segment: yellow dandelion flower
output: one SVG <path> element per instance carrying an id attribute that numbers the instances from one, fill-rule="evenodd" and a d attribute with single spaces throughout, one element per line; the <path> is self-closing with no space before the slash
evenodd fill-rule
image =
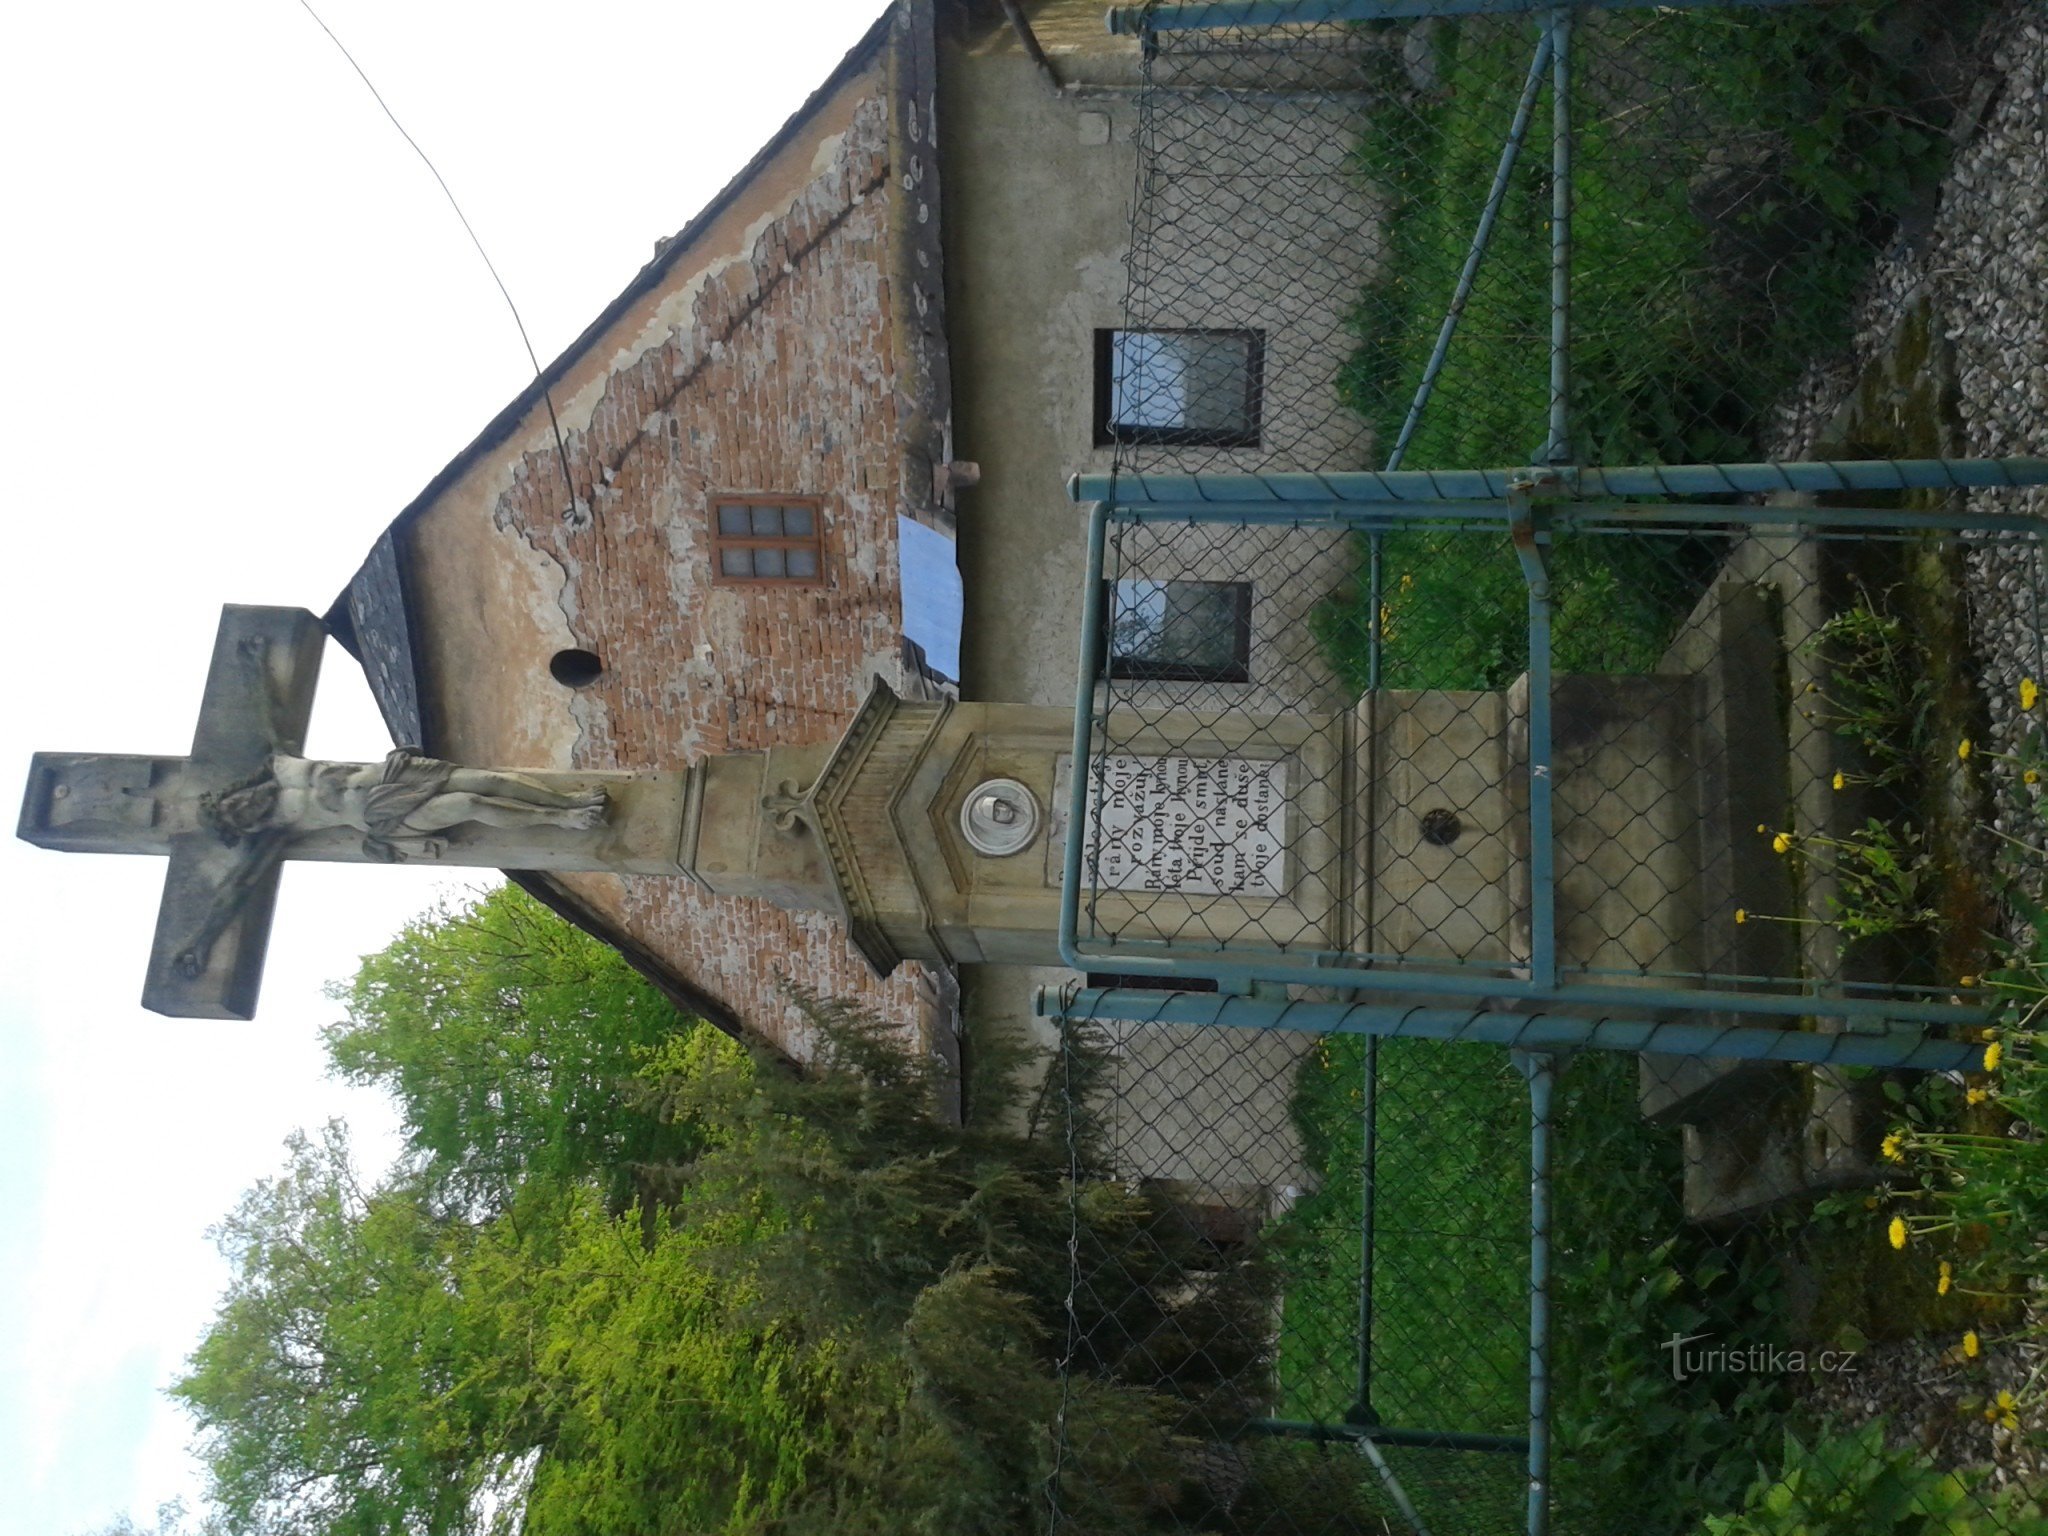
<path id="1" fill-rule="evenodd" d="M 2026 711 L 2032 710 L 2039 697 L 2039 689 L 2034 679 L 2028 677 L 2021 679 L 2018 692 L 2020 707 Z"/>
<path id="2" fill-rule="evenodd" d="M 2019 1420 L 2017 1413 L 2017 1398 L 2008 1390 L 2002 1390 L 1997 1394 L 1996 1405 L 1998 1411 L 1996 1421 L 2006 1430 L 2018 1430 Z"/>
<path id="3" fill-rule="evenodd" d="M 1953 1280 L 1952 1264 L 1945 1260 L 1940 1263 L 1937 1284 L 1937 1294 L 1944 1296 L 1948 1294 L 1952 1286 Z"/>
<path id="4" fill-rule="evenodd" d="M 1962 1351 L 1966 1358 L 1974 1359 L 1978 1357 L 1981 1351 L 1980 1337 L 1972 1330 L 1965 1333 L 1962 1340 Z"/>
<path id="5" fill-rule="evenodd" d="M 1880 1149 L 1882 1158 L 1886 1161 L 1896 1163 L 1903 1161 L 1903 1146 L 1906 1134 L 1901 1130 L 1893 1130 L 1884 1138 Z"/>
<path id="6" fill-rule="evenodd" d="M 1997 1071 L 2002 1060 L 2002 1043 L 1994 1040 L 1985 1049 L 1983 1059 L 1983 1070 L 1987 1072 L 1993 1072 Z"/>
<path id="7" fill-rule="evenodd" d="M 1902 1217 L 1894 1216 L 1891 1221 L 1887 1230 L 1890 1244 L 1896 1250 L 1903 1250 L 1907 1243 L 1907 1229 Z"/>
<path id="8" fill-rule="evenodd" d="M 1961 760 L 1967 760 L 1971 755 L 1973 749 L 1971 740 L 1965 737 L 1959 744 L 1957 750 L 1957 757 Z"/>
<path id="9" fill-rule="evenodd" d="M 1960 976 L 1958 985 L 1966 989 L 1976 987 L 1980 979 L 1974 974 Z"/>
<path id="10" fill-rule="evenodd" d="M 1987 1101 L 1991 1096 L 1989 1090 L 1978 1087 L 1966 1089 L 1966 1103 L 1971 1106 L 1979 1105 Z"/>
<path id="11" fill-rule="evenodd" d="M 1738 925 L 1745 924 L 1748 919 L 1748 915 L 1745 908 L 1736 908 L 1733 921 Z"/>
<path id="12" fill-rule="evenodd" d="M 1399 584 L 1401 591 L 1407 591 L 1412 590 L 1414 583 L 1414 579 L 1411 573 L 1404 573 L 1400 579 Z"/>
<path id="13" fill-rule="evenodd" d="M 1766 833 L 1770 830 L 1766 824 L 1758 823 L 1755 830 L 1758 834 L 1762 834 Z"/>
<path id="14" fill-rule="evenodd" d="M 1773 838 L 1772 847 L 1774 853 L 1781 855 L 1787 854 L 1793 845 L 1791 835 L 1780 832 Z"/>
<path id="15" fill-rule="evenodd" d="M 1838 769 L 1834 774 L 1831 783 L 1834 791 L 1839 792 L 1845 790 L 1847 781 L 1845 774 Z"/>
<path id="16" fill-rule="evenodd" d="M 2023 771 L 2021 776 L 2023 783 L 2030 786 L 2039 783 L 2040 775 L 2037 770 L 2030 768 Z"/>

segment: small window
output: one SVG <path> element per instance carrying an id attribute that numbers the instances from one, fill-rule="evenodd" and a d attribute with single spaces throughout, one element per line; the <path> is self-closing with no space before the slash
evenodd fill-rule
<path id="1" fill-rule="evenodd" d="M 1115 678 L 1243 683 L 1249 681 L 1252 588 L 1248 583 L 1122 579 L 1106 585 L 1109 674 Z"/>
<path id="2" fill-rule="evenodd" d="M 1218 446 L 1256 446 L 1259 442 L 1264 337 L 1254 330 L 1099 330 L 1096 334 L 1095 443 L 1099 446 L 1119 443 Z"/>
<path id="3" fill-rule="evenodd" d="M 762 582 L 792 584 L 817 584 L 823 579 L 819 504 L 814 500 L 764 497 L 720 499 L 714 502 L 712 548 L 714 577 L 721 582 Z"/>

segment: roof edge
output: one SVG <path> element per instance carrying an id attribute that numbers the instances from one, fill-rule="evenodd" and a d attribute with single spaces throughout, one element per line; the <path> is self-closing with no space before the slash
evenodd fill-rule
<path id="1" fill-rule="evenodd" d="M 887 40 L 900 8 L 900 0 L 893 0 L 823 81 L 755 154 L 657 253 L 560 354 L 544 367 L 387 525 L 388 533 L 410 522 L 441 496 L 486 453 L 505 442 L 553 386 L 642 298 L 663 282 L 696 240 L 740 195 L 762 169 L 789 144 L 838 89 L 863 69 Z M 324 616 L 330 633 L 341 639 L 336 627 L 338 616 L 346 613 L 348 591 L 345 586 Z"/>
<path id="2" fill-rule="evenodd" d="M 746 1045 L 763 1049 L 784 1060 L 791 1060 L 788 1053 L 762 1033 L 747 1026 L 737 1013 L 709 992 L 692 984 L 621 928 L 606 920 L 547 872 L 505 870 L 505 877 L 557 916 L 617 951 L 627 964 L 665 996 L 682 1013 L 695 1017 Z"/>

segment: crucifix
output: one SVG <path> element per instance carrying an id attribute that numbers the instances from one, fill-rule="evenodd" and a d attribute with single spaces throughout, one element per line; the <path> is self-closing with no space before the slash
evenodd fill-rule
<path id="1" fill-rule="evenodd" d="M 878 680 L 840 739 L 705 756 L 683 769 L 635 773 L 498 769 L 454 764 L 403 746 L 378 763 L 317 761 L 302 754 L 325 631 L 306 610 L 231 606 L 223 612 L 191 754 L 183 758 L 41 754 L 33 762 L 19 828 L 24 839 L 61 850 L 165 854 L 170 864 L 144 991 L 144 1006 L 174 1016 L 251 1018 L 282 866 L 297 859 L 682 877 L 716 894 L 834 916 L 878 973 L 900 962 L 1056 964 L 1065 868 L 1075 861 L 1093 920 L 1140 943 L 1209 942 L 1221 912 L 1236 940 L 1279 952 L 1396 954 L 1412 964 L 1515 968 L 1529 952 L 1528 861 L 1511 798 L 1526 687 L 1499 694 L 1378 693 L 1354 705 L 1267 719 L 1177 709 L 1113 719 L 1117 751 L 1076 765 L 1071 710 L 976 701 L 902 699 Z M 1744 810 L 1698 764 L 1725 761 L 1726 704 L 1702 708 L 1702 681 L 1683 668 L 1668 677 L 1561 679 L 1551 692 L 1564 743 L 1556 814 L 1561 956 L 1602 973 L 1693 972 L 1733 900 L 1702 892 L 1706 839 L 1727 842 L 1766 813 Z M 1088 774 L 1082 826 L 1070 828 L 1074 774 Z M 1713 625 L 1762 602 L 1733 589 Z M 1384 760 L 1369 784 L 1357 768 L 1374 740 Z M 1744 703 L 1742 716 L 1775 720 L 1767 701 Z M 1743 974 L 1779 974 L 1757 959 Z"/>
<path id="2" fill-rule="evenodd" d="M 143 995 L 144 1007 L 172 1017 L 253 1018 L 282 865 L 287 861 L 420 862 L 444 866 L 675 874 L 686 775 L 492 770 L 459 766 L 402 747 L 378 763 L 323 762 L 302 756 L 325 635 L 317 617 L 303 609 L 229 605 L 223 609 L 191 752 L 186 758 L 42 753 L 33 759 L 18 830 L 23 839 L 56 850 L 167 855 L 168 869 Z"/>

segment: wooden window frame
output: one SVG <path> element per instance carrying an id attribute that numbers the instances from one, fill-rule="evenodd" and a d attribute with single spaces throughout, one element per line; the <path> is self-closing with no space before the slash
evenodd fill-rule
<path id="1" fill-rule="evenodd" d="M 743 589 L 782 587 L 816 587 L 826 585 L 824 542 L 824 498 L 816 496 L 778 493 L 718 493 L 709 498 L 707 523 L 711 552 L 710 562 L 713 584 Z M 719 528 L 719 511 L 722 506 L 742 506 L 805 507 L 811 512 L 813 531 L 809 537 L 763 537 L 726 535 Z M 817 574 L 811 577 L 731 575 L 724 572 L 722 556 L 727 549 L 750 549 L 811 550 L 817 566 Z"/>
<path id="2" fill-rule="evenodd" d="M 1233 662 L 1227 666 L 1206 666 L 1191 662 L 1130 657 L 1115 652 L 1115 630 L 1117 579 L 1105 580 L 1101 588 L 1103 648 L 1103 663 L 1108 677 L 1115 680 L 1247 684 L 1251 679 L 1253 583 L 1240 580 L 1173 579 L 1132 576 L 1120 579 L 1136 581 L 1159 581 L 1165 585 L 1188 585 L 1218 587 L 1230 591 L 1233 605 Z"/>
<path id="3" fill-rule="evenodd" d="M 1095 330 L 1093 444 L 1098 447 L 1122 445 L 1164 445 L 1220 447 L 1259 447 L 1261 440 L 1265 338 L 1262 330 L 1191 327 L 1114 327 Z M 1116 336 L 1141 334 L 1228 337 L 1244 344 L 1246 396 L 1243 405 L 1245 428 L 1241 431 L 1192 427 L 1119 426 L 1113 419 Z"/>

